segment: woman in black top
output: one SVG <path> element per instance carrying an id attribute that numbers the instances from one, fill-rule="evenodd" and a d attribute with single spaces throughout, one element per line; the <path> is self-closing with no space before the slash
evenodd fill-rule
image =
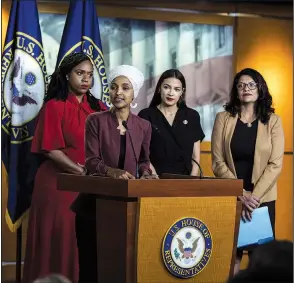
<path id="1" fill-rule="evenodd" d="M 231 151 L 232 155 L 237 176 L 238 179 L 243 179 L 243 186 L 244 190 L 248 191 L 252 191 L 254 186 L 251 181 L 254 161 L 255 146 L 257 134 L 258 125 L 258 121 L 257 119 L 252 122 L 250 127 L 240 119 L 238 119 L 232 138 L 231 143 Z"/>
<path id="2" fill-rule="evenodd" d="M 267 83 L 259 72 L 253 69 L 247 68 L 237 73 L 234 79 L 229 101 L 225 106 L 225 111 L 218 113 L 216 117 L 213 129 L 211 142 L 212 150 L 212 168 L 216 177 L 223 178 L 237 178 L 243 180 L 243 195 L 238 198 L 243 203 L 242 214 L 242 218 L 246 221 L 252 220 L 252 212 L 259 207 L 266 206 L 268 210 L 273 232 L 273 236 L 275 236 L 275 204 L 277 197 L 277 178 L 281 172 L 284 152 L 284 135 L 281 120 L 272 106 L 272 97 L 268 89 Z M 239 272 L 243 249 L 238 249 L 235 265 L 235 273 Z M 252 251 L 252 246 L 243 248 L 247 250 L 250 258 Z"/>
<path id="3" fill-rule="evenodd" d="M 230 146 L 237 178 L 243 180 L 243 189 L 248 192 L 252 192 L 254 188 L 254 184 L 252 182 L 252 177 L 254 162 L 256 138 L 257 138 L 258 122 L 257 114 L 254 110 L 254 106 L 258 98 L 258 83 L 253 80 L 255 74 L 254 71 L 244 70 L 238 77 L 236 88 L 238 92 L 240 102 L 243 104 L 235 127 Z M 270 201 L 260 205 L 260 200 L 253 197 L 252 201 L 246 201 L 244 197 L 244 207 L 243 218 L 247 217 L 249 221 L 251 218 L 252 210 L 258 207 L 268 206 L 270 218 L 274 235 L 275 211 L 275 201 Z M 237 249 L 237 261 L 242 259 L 243 249 Z M 232 102 L 226 105 L 226 109 L 230 110 L 232 107 Z M 250 258 L 251 256 L 252 249 L 248 249 Z M 245 209 L 248 205 L 249 209 Z"/>
<path id="4" fill-rule="evenodd" d="M 150 154 L 151 168 L 154 174 L 160 175 L 163 173 L 180 174 L 196 176 L 198 173 L 198 166 L 192 159 L 200 163 L 200 143 L 205 136 L 200 124 L 200 117 L 197 111 L 187 107 L 185 101 L 185 96 L 186 84 L 185 79 L 181 72 L 175 69 L 171 69 L 164 72 L 161 76 L 157 84 L 153 98 L 150 104 L 149 108 L 143 109 L 138 115 L 151 123 L 152 127 L 152 135 L 150 147 Z"/>

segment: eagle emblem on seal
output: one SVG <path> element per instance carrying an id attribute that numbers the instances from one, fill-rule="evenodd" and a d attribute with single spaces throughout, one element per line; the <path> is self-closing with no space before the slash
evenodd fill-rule
<path id="1" fill-rule="evenodd" d="M 182 258 L 186 258 L 187 259 L 195 257 L 193 255 L 197 248 L 197 244 L 200 238 L 199 236 L 198 238 L 193 241 L 192 246 L 190 246 L 184 247 L 185 244 L 184 243 L 181 239 L 177 238 L 179 251 L 182 253 Z"/>
<path id="2" fill-rule="evenodd" d="M 27 104 L 37 104 L 37 102 L 30 96 L 33 94 L 26 89 L 22 90 L 24 87 L 22 81 L 22 69 L 20 61 L 20 60 L 19 56 L 16 61 L 12 71 L 9 79 L 12 83 L 11 87 L 12 91 L 12 102 L 19 106 L 24 106 Z M 25 83 L 29 85 L 34 83 L 35 78 L 34 74 L 30 73 L 25 77 Z"/>

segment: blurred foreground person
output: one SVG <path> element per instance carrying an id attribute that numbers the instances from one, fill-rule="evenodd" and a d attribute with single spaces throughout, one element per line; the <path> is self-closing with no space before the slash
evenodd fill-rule
<path id="1" fill-rule="evenodd" d="M 238 283 L 271 282 L 293 282 L 293 243 L 288 241 L 273 241 L 266 244 L 260 246 L 255 249 L 252 254 L 250 258 L 248 266 L 246 270 L 241 271 L 227 283 Z"/>

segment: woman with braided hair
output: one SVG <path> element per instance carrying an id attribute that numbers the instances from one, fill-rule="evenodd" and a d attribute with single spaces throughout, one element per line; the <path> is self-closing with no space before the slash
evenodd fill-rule
<path id="1" fill-rule="evenodd" d="M 88 115 L 95 112 L 106 110 L 104 104 L 93 96 L 89 91 L 93 82 L 93 66 L 89 58 L 83 53 L 74 53 L 65 57 L 58 69 L 52 74 L 44 104 L 39 115 L 32 144 L 32 152 L 41 155 L 44 159 L 36 174 L 28 225 L 26 251 L 23 274 L 23 283 L 29 283 L 36 279 L 52 273 L 57 273 L 67 277 L 74 283 L 78 281 L 78 254 L 75 233 L 75 214 L 70 210 L 70 206 L 76 197 L 77 193 L 57 191 L 57 173 L 85 174 L 84 164 L 85 160 L 84 141 L 85 122 Z"/>

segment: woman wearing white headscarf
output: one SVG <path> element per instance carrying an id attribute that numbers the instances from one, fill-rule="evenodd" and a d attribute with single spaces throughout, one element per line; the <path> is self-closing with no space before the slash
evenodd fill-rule
<path id="1" fill-rule="evenodd" d="M 86 122 L 85 141 L 85 151 L 86 159 L 85 166 L 89 174 L 96 174 L 113 178 L 125 179 L 146 178 L 152 178 L 150 167 L 149 154 L 149 148 L 151 136 L 151 126 L 149 122 L 135 115 L 130 112 L 130 105 L 142 86 L 144 81 L 144 76 L 139 70 L 132 66 L 125 65 L 121 65 L 112 70 L 109 75 L 110 93 L 110 98 L 113 105 L 110 111 L 94 114 L 89 116 Z M 95 213 L 95 198 L 91 195 L 80 194 L 72 207 L 73 211 L 76 212 L 76 234 L 79 253 L 79 283 L 97 282 L 96 224 Z"/>

